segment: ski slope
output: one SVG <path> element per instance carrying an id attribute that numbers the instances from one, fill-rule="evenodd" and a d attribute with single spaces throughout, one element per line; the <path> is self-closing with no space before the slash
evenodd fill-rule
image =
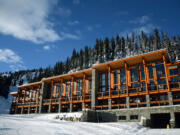
<path id="1" fill-rule="evenodd" d="M 17 115 L 13 115 L 1 114 L 0 117 L 0 135 L 171 135 L 179 135 L 180 133 L 180 129 L 153 129 L 145 128 L 138 123 L 98 123 L 76 122 L 72 122 L 56 119 L 57 114 L 45 114 Z"/>

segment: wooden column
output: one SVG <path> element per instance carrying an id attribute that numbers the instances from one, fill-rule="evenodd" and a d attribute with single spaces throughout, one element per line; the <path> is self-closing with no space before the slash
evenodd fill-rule
<path id="1" fill-rule="evenodd" d="M 85 102 L 85 88 L 86 90 L 85 85 L 86 75 L 87 74 L 83 73 L 83 82 L 82 80 L 83 85 L 82 90 L 83 98 L 83 102 Z"/>
<path id="2" fill-rule="evenodd" d="M 120 95 L 120 91 L 121 87 L 119 86 L 121 86 L 120 75 L 120 70 L 117 70 L 117 74 L 118 84 L 118 95 Z"/>
<path id="3" fill-rule="evenodd" d="M 129 79 L 128 72 L 128 67 L 126 62 L 124 62 L 125 69 L 126 79 L 126 91 L 127 91 L 126 95 L 129 96 L 129 86 L 128 77 Z"/>
<path id="4" fill-rule="evenodd" d="M 168 86 L 168 91 L 170 91 L 170 87 L 169 83 L 168 72 L 167 66 L 166 63 L 167 65 L 166 58 L 163 54 L 163 60 L 165 72 L 166 78 L 167 88 Z"/>
<path id="5" fill-rule="evenodd" d="M 24 105 L 26 101 L 25 102 L 26 96 L 26 87 L 24 90 Z"/>
<path id="6" fill-rule="evenodd" d="M 112 84 L 111 79 L 111 69 L 110 65 L 108 65 L 108 69 L 109 79 L 109 98 L 111 98 L 111 82 Z"/>
<path id="7" fill-rule="evenodd" d="M 86 79 L 86 92 L 88 95 L 89 89 L 89 79 Z"/>
<path id="8" fill-rule="evenodd" d="M 73 97 L 74 85 L 74 76 L 72 76 L 72 81 L 71 85 L 72 83 L 71 88 L 71 104 L 72 102 Z"/>
<path id="9" fill-rule="evenodd" d="M 33 87 L 31 87 L 31 97 L 30 102 L 32 102 L 33 94 Z"/>
<path id="10" fill-rule="evenodd" d="M 149 73 L 146 72 L 148 72 L 147 69 L 146 61 L 143 59 L 143 64 L 145 77 L 146 85 L 146 94 L 149 94 L 148 86 L 149 82 Z"/>
<path id="11" fill-rule="evenodd" d="M 57 84 L 55 82 L 54 87 L 54 98 L 56 98 L 56 94 L 58 94 L 56 92 L 57 88 Z"/>
<path id="12" fill-rule="evenodd" d="M 37 98 L 36 99 L 37 103 L 39 103 L 40 90 L 40 86 L 38 86 Z"/>
<path id="13" fill-rule="evenodd" d="M 53 93 L 53 80 L 51 80 L 51 84 L 50 91 L 50 99 L 52 99 L 53 95 L 52 91 Z"/>
<path id="14" fill-rule="evenodd" d="M 66 96 L 66 80 L 64 83 L 64 92 L 63 96 Z"/>
<path id="15" fill-rule="evenodd" d="M 77 91 L 77 79 L 75 82 L 75 89 L 74 87 L 75 91 L 74 89 L 74 95 L 76 95 Z"/>

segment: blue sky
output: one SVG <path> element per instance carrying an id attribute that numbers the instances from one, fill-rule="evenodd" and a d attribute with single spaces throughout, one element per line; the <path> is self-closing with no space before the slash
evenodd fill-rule
<path id="1" fill-rule="evenodd" d="M 79 50 L 86 45 L 90 46 L 94 46 L 96 38 L 104 39 L 106 37 L 110 38 L 119 34 L 120 36 L 129 34 L 132 32 L 139 34 L 141 30 L 144 30 L 147 34 L 152 33 L 154 28 L 168 32 L 169 35 L 180 35 L 179 31 L 180 29 L 180 0 L 128 0 L 124 1 L 118 0 L 12 0 L 0 0 L 0 72 L 13 71 L 26 69 L 30 69 L 49 66 L 49 65 L 53 66 L 58 61 L 64 61 L 69 56 L 71 56 L 73 48 Z"/>

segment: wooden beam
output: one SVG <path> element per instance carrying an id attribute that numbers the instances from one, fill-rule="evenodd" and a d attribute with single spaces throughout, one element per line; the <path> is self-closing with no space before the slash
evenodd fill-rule
<path id="1" fill-rule="evenodd" d="M 128 67 L 126 61 L 124 63 L 126 78 L 126 93 L 127 91 L 126 95 L 129 96 L 129 87 L 128 82 L 129 84 L 128 80 L 129 76 L 128 78 Z"/>
<path id="2" fill-rule="evenodd" d="M 166 80 L 168 91 L 170 91 L 170 87 L 169 83 L 168 72 L 167 65 L 165 64 L 167 64 L 165 55 L 163 55 L 163 59 L 164 67 L 165 70 Z"/>
<path id="3" fill-rule="evenodd" d="M 147 69 L 147 65 L 145 59 L 143 59 L 144 72 L 146 84 L 146 94 L 149 94 L 148 86 L 149 82 L 149 74 L 146 72 L 148 72 Z"/>
<path id="4" fill-rule="evenodd" d="M 108 65 L 108 69 L 109 79 L 109 98 L 111 98 L 111 69 L 110 65 Z"/>

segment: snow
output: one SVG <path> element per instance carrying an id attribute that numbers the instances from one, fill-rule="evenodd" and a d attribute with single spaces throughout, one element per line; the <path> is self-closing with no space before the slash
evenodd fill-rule
<path id="1" fill-rule="evenodd" d="M 158 135 L 168 135 L 170 134 L 175 135 L 179 135 L 180 133 L 180 129 L 152 129 L 146 128 L 142 126 L 138 123 L 133 122 L 129 123 L 130 122 L 112 123 L 98 123 L 76 122 L 72 122 L 56 119 L 57 114 L 32 114 L 30 115 L 0 115 L 0 135 Z"/>

